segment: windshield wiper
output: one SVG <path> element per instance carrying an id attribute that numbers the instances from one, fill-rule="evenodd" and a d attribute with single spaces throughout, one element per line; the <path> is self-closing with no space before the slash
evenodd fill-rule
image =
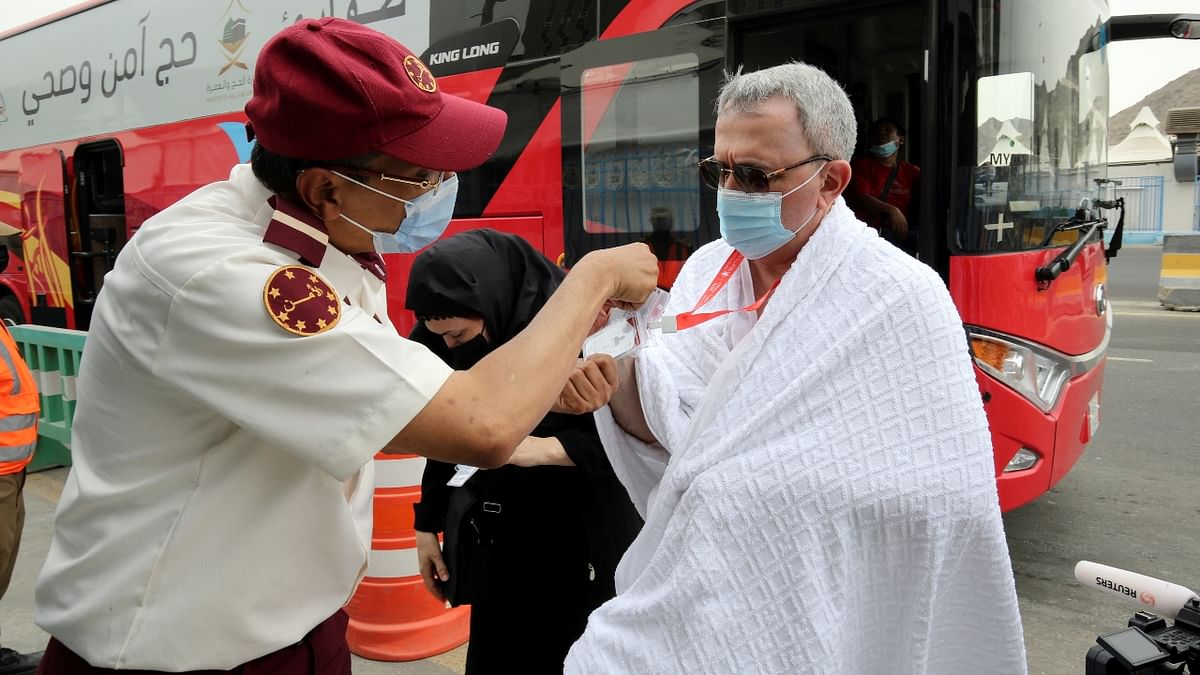
<path id="1" fill-rule="evenodd" d="M 1055 235 L 1060 232 L 1083 230 L 1074 243 L 1045 266 L 1038 267 L 1035 271 L 1035 277 L 1040 290 L 1044 290 L 1054 280 L 1070 267 L 1085 246 L 1092 238 L 1098 230 L 1103 230 L 1107 225 L 1107 220 L 1102 217 L 1092 217 L 1091 212 L 1092 200 L 1085 198 L 1076 211 L 1074 217 L 1056 224 L 1048 231 L 1041 244 L 1043 248 L 1049 245 Z M 1097 205 L 1103 208 L 1115 208 L 1115 202 L 1098 202 Z"/>
<path id="2" fill-rule="evenodd" d="M 1056 234 L 1088 228 L 1094 221 L 1090 218 L 1080 218 L 1078 214 L 1076 216 L 1064 221 L 1057 223 L 1048 230 L 1039 247 L 1044 248 L 1050 244 Z"/>
<path id="3" fill-rule="evenodd" d="M 1090 221 L 1083 222 L 1067 221 L 1071 226 L 1060 229 L 1056 226 L 1055 231 L 1067 231 L 1087 228 L 1072 245 L 1048 264 L 1035 270 L 1035 278 L 1039 283 L 1039 289 L 1044 289 L 1063 272 L 1067 270 L 1078 256 L 1082 249 L 1092 238 L 1096 231 L 1102 229 L 1107 225 L 1107 221 L 1101 217 Z"/>

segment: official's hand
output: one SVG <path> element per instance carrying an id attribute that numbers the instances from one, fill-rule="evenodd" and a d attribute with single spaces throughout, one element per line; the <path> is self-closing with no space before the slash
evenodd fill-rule
<path id="1" fill-rule="evenodd" d="M 647 244 L 635 243 L 617 247 L 597 250 L 589 253 L 580 260 L 580 264 L 595 265 L 599 274 L 604 275 L 610 282 L 609 298 L 613 305 L 624 308 L 635 308 L 641 305 L 657 285 L 658 277 L 658 261 Z"/>
<path id="2" fill-rule="evenodd" d="M 619 379 L 615 359 L 605 354 L 598 354 L 579 361 L 570 376 L 553 410 L 560 413 L 581 414 L 593 412 L 607 404 L 619 387 Z"/>
<path id="3" fill-rule="evenodd" d="M 444 582 L 448 581 L 449 575 L 442 556 L 441 546 L 435 533 L 415 531 L 419 569 L 426 588 L 439 601 L 445 602 L 446 600 L 439 587 L 437 580 Z"/>

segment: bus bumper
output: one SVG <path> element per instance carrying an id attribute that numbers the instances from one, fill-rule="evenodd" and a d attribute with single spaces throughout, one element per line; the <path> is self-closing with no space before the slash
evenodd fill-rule
<path id="1" fill-rule="evenodd" d="M 1068 382 L 1055 408 L 1048 414 L 1043 413 L 1026 399 L 976 367 L 976 377 L 983 394 L 992 434 L 999 498 L 1002 512 L 1011 510 L 1034 500 L 1055 485 L 1075 464 L 1100 426 L 1100 392 L 1107 361 L 1102 360 L 1096 367 Z M 1031 467 L 1005 472 L 1010 462 L 1023 447 L 1039 457 Z"/>

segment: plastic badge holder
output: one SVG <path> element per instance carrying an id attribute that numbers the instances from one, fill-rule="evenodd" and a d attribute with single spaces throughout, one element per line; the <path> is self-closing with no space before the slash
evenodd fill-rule
<path id="1" fill-rule="evenodd" d="M 638 310 L 612 310 L 607 324 L 587 339 L 584 344 L 583 351 L 585 358 L 598 354 L 606 354 L 614 358 L 620 358 L 634 353 L 641 348 L 655 341 L 656 337 L 655 329 L 659 327 L 660 322 L 670 297 L 670 293 L 656 288 Z"/>

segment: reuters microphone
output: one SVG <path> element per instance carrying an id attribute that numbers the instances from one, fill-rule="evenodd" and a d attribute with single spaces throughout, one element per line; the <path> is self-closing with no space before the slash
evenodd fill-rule
<path id="1" fill-rule="evenodd" d="M 1194 591 L 1177 584 L 1110 566 L 1088 561 L 1080 561 L 1075 568 L 1075 577 L 1082 584 L 1116 596 L 1145 610 L 1150 610 L 1161 616 L 1171 620 L 1175 619 L 1183 606 L 1193 598 L 1200 598 Z"/>

